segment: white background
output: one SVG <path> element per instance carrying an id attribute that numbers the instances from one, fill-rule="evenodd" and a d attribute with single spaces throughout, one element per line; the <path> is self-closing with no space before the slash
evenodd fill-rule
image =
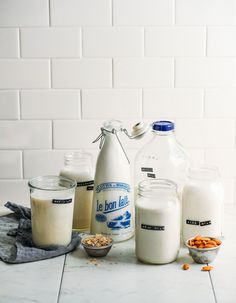
<path id="1" fill-rule="evenodd" d="M 99 133 L 99 128 L 104 120 L 111 117 L 121 119 L 127 128 L 142 119 L 152 122 L 159 119 L 170 119 L 176 122 L 177 138 L 191 155 L 194 164 L 199 165 L 205 163 L 219 166 L 225 187 L 226 203 L 235 203 L 236 155 L 235 138 L 236 102 L 236 0 L 54 0 L 0 0 L 0 205 L 9 200 L 22 203 L 29 203 L 27 179 L 42 174 L 57 174 L 63 164 L 63 154 L 65 150 L 85 149 L 92 152 L 95 160 L 99 145 L 90 143 Z M 125 140 L 125 145 L 132 160 L 144 141 L 134 142 Z"/>

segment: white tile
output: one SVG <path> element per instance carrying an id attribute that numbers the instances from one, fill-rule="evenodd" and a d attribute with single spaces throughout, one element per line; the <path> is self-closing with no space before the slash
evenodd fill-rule
<path id="1" fill-rule="evenodd" d="M 196 148 L 194 149 L 185 149 L 185 151 L 187 154 L 189 158 L 192 167 L 193 166 L 199 167 L 204 166 L 205 162 L 204 149 L 200 149 Z"/>
<path id="2" fill-rule="evenodd" d="M 17 91 L 7 91 L 4 90 L 0 91 L 0 119 L 18 119 L 19 117 L 19 106 L 18 95 L 19 95 Z"/>
<path id="3" fill-rule="evenodd" d="M 0 151 L 0 178 L 7 179 L 21 178 L 22 176 L 22 156 L 20 151 L 13 151 L 9 150 L 7 151 Z"/>
<path id="4" fill-rule="evenodd" d="M 130 59 L 114 59 L 114 83 L 115 87 L 120 87 L 129 88 L 136 87 L 134 88 L 145 87 L 170 87 L 173 85 L 174 71 L 174 64 L 172 59 L 162 58 L 164 59 L 144 58 L 140 59 L 132 58 Z"/>
<path id="5" fill-rule="evenodd" d="M 236 89 L 234 88 L 227 88 L 223 89 L 207 89 L 205 93 L 205 115 L 208 117 L 220 117 L 224 118 L 229 117 L 235 118 L 236 116 Z"/>
<path id="6" fill-rule="evenodd" d="M 75 119 L 80 117 L 80 95 L 79 91 L 73 90 L 25 90 L 21 92 L 21 118 L 24 119 Z"/>
<path id="7" fill-rule="evenodd" d="M 52 25 L 60 26 L 63 25 L 73 26 L 76 25 L 88 26 L 93 25 L 97 26 L 102 25 L 111 25 L 111 0 L 51 0 L 51 15 Z"/>
<path id="8" fill-rule="evenodd" d="M 219 167 L 220 171 L 221 174 L 223 178 L 236 178 L 236 150 L 232 148 L 233 149 L 229 149 L 225 148 L 223 149 L 210 149 L 206 150 L 206 162 L 210 165 L 214 165 Z M 221 135 L 219 138 L 221 139 Z"/>
<path id="9" fill-rule="evenodd" d="M 206 52 L 206 32 L 205 28 L 201 27 L 154 27 L 152 28 L 147 28 L 145 31 L 145 55 L 154 57 L 161 56 L 167 57 L 168 56 L 204 56 Z"/>
<path id="10" fill-rule="evenodd" d="M 28 187 L 27 182 L 26 180 L 0 180 L 0 193 L 1 191 L 0 200 L 0 205 L 4 205 L 5 203 L 9 201 L 29 207 L 30 203 L 30 196 Z"/>
<path id="11" fill-rule="evenodd" d="M 9 29 L 11 28 L 5 29 L 1 28 L 0 31 L 0 46 L 1 44 L 0 51 L 0 57 L 7 58 L 11 58 L 18 57 L 19 55 L 19 46 L 18 29 Z"/>
<path id="12" fill-rule="evenodd" d="M 31 178 L 42 175 L 59 175 L 60 169 L 63 167 L 64 163 L 64 151 L 47 150 L 39 151 L 33 151 L 29 150 L 31 151 L 24 151 L 23 155 L 24 157 L 24 178 Z"/>
<path id="13" fill-rule="evenodd" d="M 176 85 L 180 87 L 214 87 L 230 86 L 234 85 L 236 77 L 235 60 L 227 58 L 222 59 L 208 58 L 193 58 L 189 59 L 183 58 L 178 58 L 176 61 Z"/>
<path id="14" fill-rule="evenodd" d="M 53 83 L 53 87 L 58 88 L 102 88 L 111 87 L 112 83 L 112 63 L 111 59 L 54 59 L 52 63 Z"/>
<path id="15" fill-rule="evenodd" d="M 176 119 L 176 132 L 178 140 L 186 147 L 190 147 L 199 148 L 203 147 L 210 148 L 227 148 L 234 147 L 235 141 L 235 121 L 232 119 Z M 226 133 L 226 128 L 227 130 L 227 136 Z"/>
<path id="16" fill-rule="evenodd" d="M 40 0 L 36 1 L 28 0 L 0 0 L 0 26 L 43 26 L 49 24 L 48 0 Z"/>
<path id="17" fill-rule="evenodd" d="M 234 27 L 212 27 L 208 28 L 208 48 L 207 46 L 209 56 L 236 56 L 236 28 Z"/>
<path id="18" fill-rule="evenodd" d="M 203 116 L 203 91 L 199 89 L 145 89 L 143 93 L 143 112 L 144 118 L 157 117 L 162 117 L 179 118 L 184 117 L 188 118 L 191 117 L 195 118 Z"/>
<path id="19" fill-rule="evenodd" d="M 51 148 L 52 143 L 51 138 L 51 123 L 48 121 L 0 121 L 0 149 L 27 149 L 34 148 L 36 149 Z"/>
<path id="20" fill-rule="evenodd" d="M 235 203 L 235 181 L 232 179 L 222 179 L 221 181 L 223 185 L 224 191 L 224 203 L 227 204 L 231 204 Z"/>
<path id="21" fill-rule="evenodd" d="M 176 0 L 176 24 L 185 25 L 236 25 L 236 12 L 235 7 L 236 3 L 235 0 L 226 0 L 228 1 L 222 0 Z"/>
<path id="22" fill-rule="evenodd" d="M 53 136 L 54 148 L 57 149 L 98 149 L 99 143 L 92 143 L 92 141 L 96 139 L 100 133 L 100 129 L 104 121 L 92 121 L 94 120 L 87 121 L 83 121 L 69 120 L 67 121 L 54 121 L 53 126 Z"/>
<path id="23" fill-rule="evenodd" d="M 20 60 L 8 59 L 0 59 L 0 88 L 8 89 L 15 88 L 45 88 L 49 87 L 49 60 L 42 60 L 24 59 Z"/>
<path id="24" fill-rule="evenodd" d="M 173 23 L 174 7 L 174 0 L 113 0 L 114 12 L 114 25 L 138 25 L 142 26 L 149 25 L 170 25 Z"/>
<path id="25" fill-rule="evenodd" d="M 144 42 L 143 35 L 143 28 L 122 27 L 102 28 L 90 28 L 92 27 L 83 29 L 83 56 L 90 57 L 118 57 L 129 56 L 134 57 L 143 55 L 143 47 Z"/>
<path id="26" fill-rule="evenodd" d="M 49 57 L 80 57 L 80 28 L 22 28 L 21 31 L 21 53 L 22 57 L 29 57 L 33 58 L 36 57 L 40 58 Z"/>
<path id="27" fill-rule="evenodd" d="M 91 90 L 82 90 L 82 108 L 83 118 L 87 119 L 102 119 L 114 117 L 117 118 L 141 118 L 142 114 L 142 95 L 141 90 L 124 89 L 124 90 L 115 89 L 101 90 Z"/>

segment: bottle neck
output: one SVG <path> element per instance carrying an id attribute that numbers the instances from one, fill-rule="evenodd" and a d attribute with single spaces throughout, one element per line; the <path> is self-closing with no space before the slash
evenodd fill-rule
<path id="1" fill-rule="evenodd" d="M 168 136 L 169 137 L 175 137 L 175 133 L 174 130 L 166 131 L 161 131 L 153 130 L 153 133 L 158 136 L 164 137 Z"/>

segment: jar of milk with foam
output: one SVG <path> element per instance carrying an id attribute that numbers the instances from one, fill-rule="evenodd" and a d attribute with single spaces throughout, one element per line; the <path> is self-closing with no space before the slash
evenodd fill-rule
<path id="1" fill-rule="evenodd" d="M 177 193 L 177 187 L 175 183 L 166 179 L 156 179 L 152 180 L 145 180 L 139 183 L 138 194 L 135 207 L 136 227 L 135 239 L 136 255 L 139 260 L 147 263 L 158 264 L 163 264 L 172 262 L 177 258 L 180 246 L 180 204 Z"/>
<path id="2" fill-rule="evenodd" d="M 92 203 L 93 195 L 94 175 L 92 165 L 92 156 L 90 153 L 80 150 L 82 151 L 70 152 L 65 153 L 64 158 L 64 167 L 60 170 L 60 175 L 68 178 L 76 180 L 77 184 L 75 192 L 74 210 L 73 219 L 73 229 L 83 231 L 90 229 L 91 215 Z"/>

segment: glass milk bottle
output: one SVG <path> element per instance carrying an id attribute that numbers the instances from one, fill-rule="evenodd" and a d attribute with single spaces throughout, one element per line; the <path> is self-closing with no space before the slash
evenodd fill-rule
<path id="1" fill-rule="evenodd" d="M 157 121 L 152 124 L 152 138 L 137 154 L 135 160 L 135 174 L 134 176 L 135 186 L 137 190 L 138 183 L 143 180 L 148 179 L 162 178 L 171 180 L 175 182 L 178 186 L 179 195 L 180 194 L 185 181 L 186 181 L 189 164 L 189 159 L 181 145 L 180 145 L 176 139 L 174 130 L 175 126 L 173 122 L 167 121 Z"/>
<path id="2" fill-rule="evenodd" d="M 104 123 L 103 127 L 101 129 L 102 132 L 94 142 L 95 142 L 101 139 L 100 146 L 101 149 L 97 160 L 95 177 L 94 182 L 94 192 L 92 213 L 91 228 L 91 233 L 101 233 L 112 237 L 113 240 L 117 242 L 126 240 L 133 236 L 134 231 L 133 220 L 133 204 L 131 184 L 131 174 L 129 161 L 119 138 L 118 135 L 122 130 L 121 122 L 116 120 L 112 120 Z"/>
<path id="3" fill-rule="evenodd" d="M 73 222 L 73 229 L 78 230 L 84 231 L 90 229 L 91 216 L 92 202 L 93 194 L 94 176 L 92 166 L 92 154 L 82 151 L 77 152 L 69 152 L 64 155 L 64 167 L 60 170 L 60 175 L 76 180 L 77 184 L 75 195 L 74 209 Z"/>
<path id="4" fill-rule="evenodd" d="M 183 190 L 182 203 L 182 215 L 183 237 L 184 243 L 188 239 L 198 234 L 205 236 L 214 237 L 218 238 L 222 236 L 223 205 L 223 187 L 220 180 L 218 169 L 213 167 L 205 167 L 201 168 L 191 168 L 189 171 L 189 178 Z"/>
<path id="5" fill-rule="evenodd" d="M 136 227 L 135 241 L 136 251 L 136 255 L 139 260 L 147 263 L 160 264 L 169 263 L 177 259 L 180 246 L 180 205 L 177 193 L 177 187 L 175 183 L 169 180 L 163 179 L 157 179 L 153 180 L 147 180 L 140 182 L 138 190 L 138 195 L 135 207 Z"/>

